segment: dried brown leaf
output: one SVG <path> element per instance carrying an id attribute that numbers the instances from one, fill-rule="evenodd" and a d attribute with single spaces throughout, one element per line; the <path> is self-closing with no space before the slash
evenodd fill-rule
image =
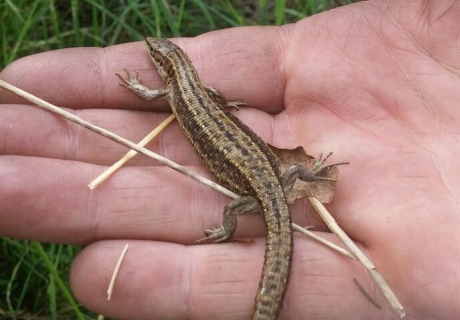
<path id="1" fill-rule="evenodd" d="M 312 182 L 305 182 L 297 179 L 291 191 L 287 196 L 288 203 L 291 204 L 297 199 L 312 196 L 316 197 L 321 203 L 328 203 L 332 201 L 334 194 L 336 181 L 319 180 Z M 292 165 L 303 165 L 312 168 L 317 160 L 313 156 L 309 155 L 305 152 L 304 148 L 300 146 L 294 149 L 280 149 L 270 145 L 270 147 L 274 153 L 278 156 L 280 163 L 280 169 L 282 173 L 289 167 Z M 319 174 L 319 176 L 335 180 L 337 179 L 339 170 L 336 166 L 326 166 Z"/>

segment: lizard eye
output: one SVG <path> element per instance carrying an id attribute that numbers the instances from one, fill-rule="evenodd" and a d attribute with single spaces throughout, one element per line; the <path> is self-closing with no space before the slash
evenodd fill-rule
<path id="1" fill-rule="evenodd" d="M 162 64 L 164 59 L 164 56 L 156 52 L 152 52 L 151 55 L 154 60 L 159 64 Z"/>
<path id="2" fill-rule="evenodd" d="M 155 65 L 157 67 L 162 67 L 163 64 L 165 60 L 165 56 L 160 53 L 156 52 L 152 50 L 151 52 L 150 50 L 150 57 L 152 61 Z"/>

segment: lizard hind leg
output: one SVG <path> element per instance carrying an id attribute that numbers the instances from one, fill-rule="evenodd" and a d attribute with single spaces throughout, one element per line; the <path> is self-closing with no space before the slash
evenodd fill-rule
<path id="1" fill-rule="evenodd" d="M 206 237 L 202 239 L 195 241 L 194 244 L 198 244 L 205 243 L 212 241 L 217 243 L 227 241 L 229 240 L 235 231 L 237 226 L 237 214 L 246 213 L 250 213 L 260 211 L 260 205 L 256 198 L 249 196 L 244 196 L 237 199 L 233 200 L 225 206 L 223 216 L 223 221 L 220 226 L 210 230 L 206 230 L 205 233 Z"/>
<path id="2" fill-rule="evenodd" d="M 286 169 L 282 176 L 281 180 L 283 188 L 285 195 L 289 194 L 297 178 L 306 182 L 318 181 L 316 180 L 336 181 L 331 179 L 318 176 L 324 168 L 320 168 L 319 170 L 314 170 L 306 167 L 302 165 L 292 165 Z"/>
<path id="3" fill-rule="evenodd" d="M 349 162 L 341 162 L 328 165 L 325 165 L 325 161 L 333 154 L 330 153 L 324 157 L 323 159 L 321 155 L 318 160 L 315 161 L 312 168 L 305 167 L 305 166 L 296 164 L 292 165 L 286 169 L 282 175 L 281 182 L 285 195 L 289 194 L 297 178 L 306 182 L 311 182 L 320 180 L 327 181 L 331 181 L 336 182 L 336 180 L 329 178 L 321 176 L 324 171 L 336 166 L 340 165 L 349 164 Z"/>

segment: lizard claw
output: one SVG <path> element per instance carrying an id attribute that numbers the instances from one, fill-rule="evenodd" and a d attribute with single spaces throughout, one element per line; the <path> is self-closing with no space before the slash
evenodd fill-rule
<path id="1" fill-rule="evenodd" d="M 230 101 L 232 102 L 227 102 L 227 107 L 229 108 L 233 108 L 237 111 L 241 108 L 239 107 L 243 107 L 247 106 L 247 104 L 241 101 Z"/>
<path id="2" fill-rule="evenodd" d="M 115 75 L 123 82 L 119 83 L 119 84 L 129 89 L 133 87 L 137 86 L 141 84 L 141 79 L 138 72 L 133 76 L 127 69 L 124 69 L 126 74 L 126 77 L 128 78 L 125 78 L 118 73 L 115 73 Z"/>
<path id="3" fill-rule="evenodd" d="M 325 162 L 332 154 L 332 152 L 329 152 L 323 159 L 323 155 L 321 153 L 318 159 L 314 161 L 312 168 L 312 172 L 317 176 L 317 180 L 333 181 L 336 182 L 336 180 L 327 178 L 325 178 L 318 176 L 322 172 L 325 170 L 332 168 L 339 165 L 349 164 L 349 162 L 343 162 L 326 165 Z"/>
<path id="4" fill-rule="evenodd" d="M 229 240 L 230 236 L 223 226 L 220 226 L 220 227 L 212 229 L 213 230 L 206 230 L 205 233 L 206 237 L 195 241 L 194 244 L 199 244 L 206 243 L 212 240 L 216 243 L 224 242 L 228 240 Z"/>

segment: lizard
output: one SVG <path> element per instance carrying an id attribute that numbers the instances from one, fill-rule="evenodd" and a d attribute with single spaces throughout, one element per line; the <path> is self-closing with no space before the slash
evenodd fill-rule
<path id="1" fill-rule="evenodd" d="M 227 106 L 236 106 L 244 104 L 240 102 L 227 102 L 219 91 L 202 83 L 190 59 L 182 49 L 168 39 L 147 37 L 145 41 L 150 59 L 167 86 L 163 89 L 151 90 L 142 84 L 138 73 L 133 77 L 126 69 L 127 79 L 116 73 L 121 81 L 120 85 L 126 87 L 142 99 L 149 100 L 160 98 L 167 99 L 182 130 L 201 161 L 221 184 L 241 196 L 225 206 L 222 223 L 219 227 L 205 231 L 206 237 L 194 243 L 199 243 L 211 241 L 222 242 L 230 239 L 237 227 L 237 214 L 261 211 L 267 230 L 266 248 L 263 268 L 253 312 L 252 319 L 277 319 L 283 302 L 290 275 L 293 256 L 293 233 L 291 225 L 291 215 L 285 196 L 298 178 L 305 181 L 332 180 L 320 176 L 321 171 L 328 166 L 320 165 L 313 170 L 301 165 L 293 165 L 281 174 L 277 157 L 263 140 L 238 118 L 227 110 Z"/>

